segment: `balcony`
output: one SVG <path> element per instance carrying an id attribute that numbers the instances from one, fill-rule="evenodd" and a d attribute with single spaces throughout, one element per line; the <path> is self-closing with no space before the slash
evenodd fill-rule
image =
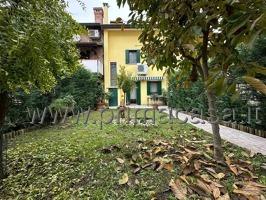
<path id="1" fill-rule="evenodd" d="M 87 69 L 94 73 L 98 73 L 103 75 L 103 64 L 100 60 L 96 60 L 82 59 L 81 62 L 85 69 Z"/>

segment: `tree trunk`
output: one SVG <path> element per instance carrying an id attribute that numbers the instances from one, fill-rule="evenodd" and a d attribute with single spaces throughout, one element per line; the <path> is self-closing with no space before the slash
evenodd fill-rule
<path id="1" fill-rule="evenodd" d="M 126 94 L 125 90 L 124 92 L 124 104 L 125 108 L 127 104 Z"/>
<path id="2" fill-rule="evenodd" d="M 210 90 L 207 89 L 207 93 L 208 105 L 210 117 L 210 122 L 212 127 L 213 137 L 214 153 L 214 157 L 216 161 L 221 162 L 224 160 L 223 155 L 222 144 L 222 140 L 220 135 L 220 131 L 217 114 L 216 109 L 215 97 L 214 93 Z"/>
<path id="3" fill-rule="evenodd" d="M 0 180 L 2 177 L 3 179 L 5 175 L 4 168 L 4 162 L 3 158 L 4 148 L 3 134 L 1 129 L 4 122 L 5 115 L 7 110 L 7 106 L 8 98 L 7 92 L 4 92 L 0 93 Z"/>
<path id="4" fill-rule="evenodd" d="M 208 88 L 208 86 L 206 83 L 209 77 L 208 55 L 208 51 L 209 31 L 210 25 L 209 23 L 202 29 L 203 35 L 202 58 L 202 67 L 203 75 L 204 75 L 203 79 L 205 82 L 205 88 L 207 92 L 208 105 L 210 117 L 211 126 L 212 126 L 213 135 L 214 155 L 214 159 L 219 162 L 223 162 L 224 159 L 223 154 L 222 146 L 222 142 L 219 129 L 219 124 L 218 124 L 215 99 L 215 96 L 212 90 L 213 89 Z"/>

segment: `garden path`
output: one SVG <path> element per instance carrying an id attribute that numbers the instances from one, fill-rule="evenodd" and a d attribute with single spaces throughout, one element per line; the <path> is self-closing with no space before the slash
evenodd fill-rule
<path id="1" fill-rule="evenodd" d="M 264 138 L 254 135 L 238 130 L 221 125 L 220 126 L 220 134 L 222 138 L 223 139 L 229 142 L 246 149 L 252 152 L 253 153 L 260 153 L 264 155 L 266 155 L 266 138 Z M 204 120 L 205 123 L 194 124 L 191 122 L 199 120 L 203 121 L 201 119 L 195 118 L 192 120 L 190 115 L 178 112 L 178 118 L 183 121 L 186 117 L 188 120 L 187 124 L 188 123 L 194 126 L 207 132 L 212 133 L 211 124 L 208 122 Z M 164 106 L 160 106 L 159 109 L 165 109 L 164 113 L 169 113 L 169 111 L 168 107 Z M 129 106 L 132 108 L 147 108 L 149 107 L 141 106 Z M 176 116 L 176 112 L 177 111 L 173 110 L 173 115 Z"/>

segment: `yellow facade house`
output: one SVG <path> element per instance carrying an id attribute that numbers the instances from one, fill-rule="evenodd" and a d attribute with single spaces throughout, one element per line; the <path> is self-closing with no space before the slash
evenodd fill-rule
<path id="1" fill-rule="evenodd" d="M 165 75 L 164 76 L 164 71 L 160 71 L 153 69 L 142 63 L 140 50 L 142 46 L 138 39 L 139 35 L 141 34 L 141 30 L 138 30 L 128 25 L 116 23 L 108 23 L 108 8 L 104 6 L 104 24 L 102 25 L 104 36 L 104 83 L 105 91 L 110 93 L 111 97 L 109 101 L 109 106 L 119 106 L 123 98 L 123 93 L 117 86 L 117 77 L 121 66 L 125 66 L 127 72 L 132 75 L 132 79 L 136 81 L 136 85 L 131 92 L 126 95 L 127 104 L 148 105 L 152 103 L 155 96 L 157 101 L 157 102 L 161 103 L 160 100 L 162 96 L 162 91 L 167 89 L 167 79 Z"/>

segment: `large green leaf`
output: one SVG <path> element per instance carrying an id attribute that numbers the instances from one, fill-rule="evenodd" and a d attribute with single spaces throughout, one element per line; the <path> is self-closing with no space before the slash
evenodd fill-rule
<path id="1" fill-rule="evenodd" d="M 248 76 L 243 76 L 243 80 L 245 81 L 255 89 L 258 91 L 259 91 L 266 95 L 266 85 L 260 80 L 256 78 Z"/>

